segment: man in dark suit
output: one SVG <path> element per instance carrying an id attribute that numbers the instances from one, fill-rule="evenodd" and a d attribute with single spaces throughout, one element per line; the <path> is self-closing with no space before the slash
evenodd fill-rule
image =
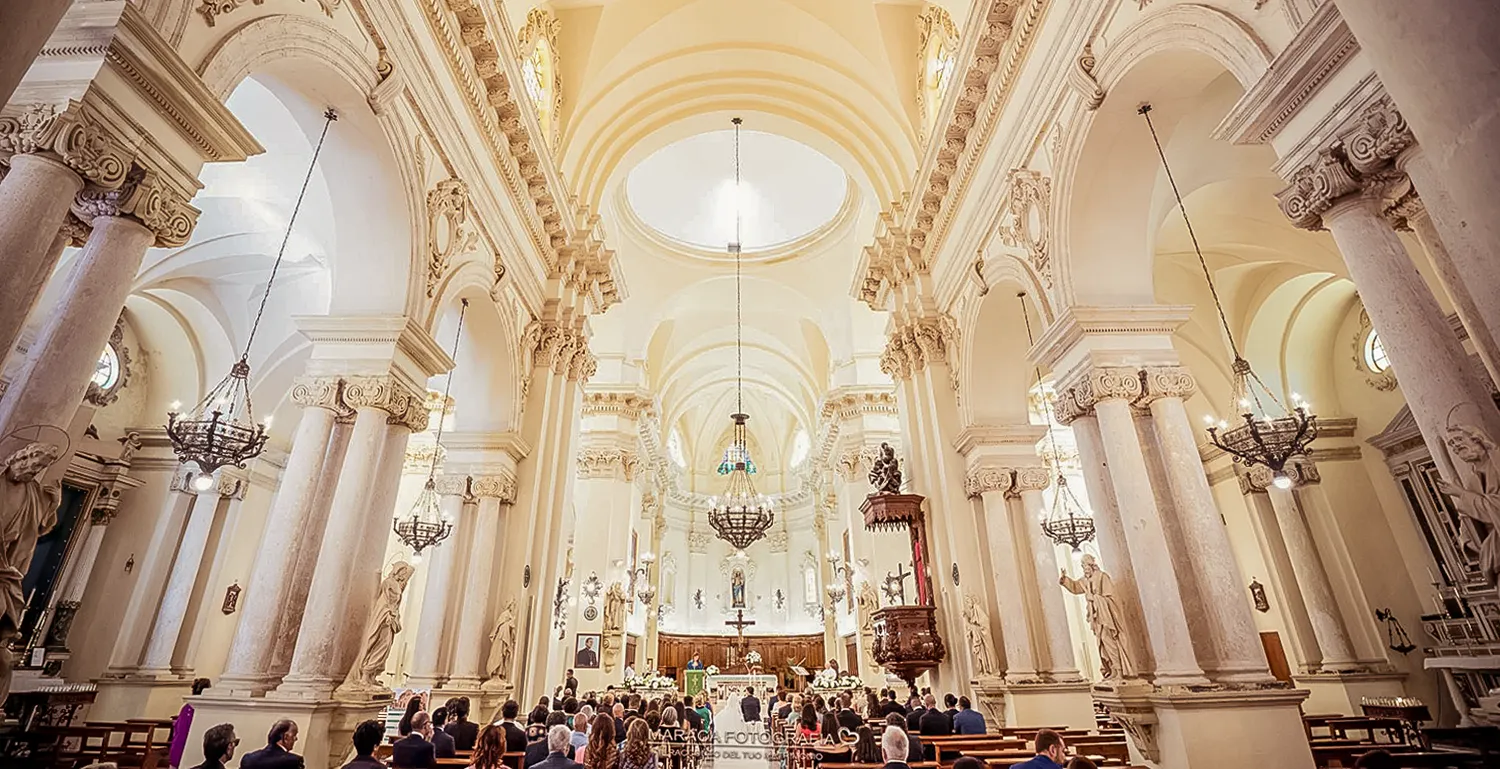
<path id="1" fill-rule="evenodd" d="M 373 719 L 361 722 L 356 727 L 352 736 L 352 740 L 356 754 L 354 758 L 341 769 L 385 769 L 385 765 L 373 755 L 376 748 L 383 741 L 385 729 L 381 722 Z"/>
<path id="2" fill-rule="evenodd" d="M 527 746 L 523 760 L 523 769 L 530 769 L 545 760 L 551 751 L 547 738 L 533 742 Z M 549 736 L 552 728 L 559 725 L 566 725 L 567 716 L 563 711 L 552 711 L 548 716 L 546 723 L 547 732 Z M 569 743 L 563 753 L 569 760 L 574 758 L 574 748 L 572 744 L 572 730 L 569 729 Z"/>
<path id="3" fill-rule="evenodd" d="M 412 732 L 405 737 L 395 742 L 392 748 L 392 769 L 436 769 L 437 763 L 434 746 L 430 739 L 434 732 L 430 715 L 424 711 L 419 711 L 411 718 Z"/>
<path id="4" fill-rule="evenodd" d="M 626 716 L 627 712 L 625 704 L 617 700 L 612 707 L 611 714 L 615 723 L 615 732 L 617 739 L 626 733 Z"/>
<path id="5" fill-rule="evenodd" d="M 526 732 L 517 724 L 515 720 L 519 712 L 519 703 L 513 699 L 506 701 L 502 707 L 502 719 L 498 725 L 504 730 L 505 738 L 505 753 L 523 753 L 527 745 Z"/>
<path id="6" fill-rule="evenodd" d="M 924 761 L 924 747 L 920 739 L 915 734 L 905 731 L 905 717 L 899 714 L 892 714 L 886 717 L 886 723 L 888 727 L 894 727 L 902 732 L 906 739 L 906 743 L 908 747 L 907 758 L 907 763 L 918 763 Z"/>
<path id="7" fill-rule="evenodd" d="M 888 716 L 894 713 L 898 713 L 904 717 L 907 709 L 898 702 L 895 691 L 888 689 L 886 692 L 886 700 L 881 705 L 880 715 L 884 716 Z"/>
<path id="8" fill-rule="evenodd" d="M 441 727 L 447 735 L 452 738 L 454 750 L 461 751 L 468 751 L 473 749 L 477 740 L 479 729 L 477 724 L 469 720 L 471 705 L 469 697 L 457 697 L 449 708 L 449 721 Z M 435 739 L 433 743 L 439 747 L 439 758 L 443 758 L 441 743 Z"/>
<path id="9" fill-rule="evenodd" d="M 753 687 L 747 689 L 746 695 L 741 702 L 741 707 L 743 719 L 746 724 L 758 723 L 762 720 L 761 711 L 761 702 L 755 695 Z"/>
<path id="10" fill-rule="evenodd" d="M 210 727 L 205 733 L 203 739 L 203 749 L 205 761 L 193 769 L 224 769 L 224 763 L 233 757 L 234 750 L 239 741 L 235 734 L 233 725 L 225 723 Z"/>
<path id="11" fill-rule="evenodd" d="M 927 708 L 918 700 L 914 700 L 906 712 L 906 729 L 909 734 L 920 733 L 920 726 L 922 717 L 926 714 Z"/>
<path id="12" fill-rule="evenodd" d="M 681 720 L 684 730 L 691 730 L 689 734 L 695 737 L 703 732 L 703 718 L 694 707 L 694 699 L 690 696 L 684 696 L 681 709 Z"/>
<path id="13" fill-rule="evenodd" d="M 594 648 L 594 641 L 593 637 L 587 637 L 583 639 L 583 647 L 577 650 L 575 656 L 575 666 L 588 669 L 597 668 L 599 665 L 597 652 Z"/>
<path id="14" fill-rule="evenodd" d="M 565 696 L 577 695 L 579 686 L 578 682 L 574 674 L 574 669 L 567 669 L 564 684 Z M 585 642 L 591 649 L 592 644 L 591 640 Z"/>
<path id="15" fill-rule="evenodd" d="M 882 755 L 885 762 L 883 769 L 909 769 L 909 760 L 910 746 L 906 733 L 898 726 L 887 726 L 881 740 Z"/>
<path id="16" fill-rule="evenodd" d="M 291 752 L 298 738 L 298 725 L 289 719 L 282 719 L 274 723 L 268 734 L 266 747 L 245 755 L 240 762 L 241 769 L 303 769 L 304 765 L 303 757 Z"/>
<path id="17" fill-rule="evenodd" d="M 456 746 L 453 738 L 445 732 L 445 725 L 449 710 L 445 707 L 439 707 L 432 712 L 432 721 L 433 733 L 431 737 L 436 758 L 452 758 L 456 756 Z"/>
<path id="18" fill-rule="evenodd" d="M 792 711 L 791 696 L 789 692 L 783 691 L 778 694 L 780 703 L 776 711 L 777 717 L 785 722 L 790 716 Z"/>
<path id="19" fill-rule="evenodd" d="M 952 722 L 948 715 L 936 707 L 936 701 L 934 695 L 928 694 L 924 700 L 925 710 L 919 722 L 918 733 L 923 736 L 938 736 L 951 735 L 953 731 Z"/>
<path id="20" fill-rule="evenodd" d="M 1036 754 L 1033 758 L 1019 764 L 1015 765 L 1014 769 L 1061 769 L 1066 758 L 1066 749 L 1062 737 L 1055 731 L 1048 729 L 1042 729 L 1037 734 L 1034 742 Z"/>
<path id="21" fill-rule="evenodd" d="M 545 759 L 535 765 L 535 769 L 581 769 L 582 765 L 568 757 L 565 751 L 570 749 L 571 730 L 565 725 L 555 725 L 548 730 L 545 742 L 549 752 Z"/>
<path id="22" fill-rule="evenodd" d="M 847 692 L 839 697 L 839 708 L 836 717 L 841 730 L 851 735 L 857 734 L 859 727 L 864 725 L 864 720 L 852 709 L 853 697 Z"/>

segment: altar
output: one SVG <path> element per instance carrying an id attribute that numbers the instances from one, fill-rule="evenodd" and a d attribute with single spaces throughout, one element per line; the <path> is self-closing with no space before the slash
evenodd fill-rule
<path id="1" fill-rule="evenodd" d="M 767 674 L 720 674 L 708 676 L 707 683 L 711 690 L 717 688 L 722 696 L 728 690 L 738 693 L 742 693 L 746 687 L 753 687 L 758 698 L 764 699 L 767 692 L 775 692 L 779 686 L 779 681 L 776 676 Z"/>

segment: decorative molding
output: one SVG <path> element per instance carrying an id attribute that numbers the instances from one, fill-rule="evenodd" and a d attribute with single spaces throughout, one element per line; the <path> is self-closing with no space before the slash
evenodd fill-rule
<path id="1" fill-rule="evenodd" d="M 352 415 L 352 410 L 343 402 L 343 380 L 338 377 L 301 376 L 295 381 L 291 390 L 290 397 L 293 403 L 304 408 L 315 407 L 331 410 L 342 415 Z"/>
<path id="2" fill-rule="evenodd" d="M 1005 191 L 1001 206 L 1002 217 L 999 226 L 1000 241 L 1008 246 L 1023 249 L 1026 253 L 1028 262 L 1044 286 L 1049 289 L 1053 287 L 1053 271 L 1048 248 L 1048 227 L 1051 220 L 1051 202 L 1052 188 L 1050 178 L 1030 169 L 1013 169 L 1007 174 Z"/>
<path id="3" fill-rule="evenodd" d="M 789 543 L 789 533 L 783 530 L 769 533 L 766 538 L 771 553 L 784 553 L 788 551 Z"/>
<path id="4" fill-rule="evenodd" d="M 373 408 L 384 411 L 391 417 L 405 420 L 414 400 L 417 402 L 419 411 L 425 420 L 426 410 L 420 406 L 425 403 L 425 394 L 415 393 L 394 376 L 353 376 L 343 379 L 342 395 L 345 405 L 351 409 Z"/>
<path id="5" fill-rule="evenodd" d="M 1092 47 L 1092 41 L 1088 41 L 1075 59 L 1072 68 L 1068 71 L 1067 82 L 1082 98 L 1085 109 L 1090 112 L 1099 108 L 1106 97 L 1106 94 L 1094 73 L 1098 62 Z"/>
<path id="6" fill-rule="evenodd" d="M 970 469 L 965 481 L 965 491 L 968 497 L 979 497 L 987 493 L 997 492 L 1003 494 L 1010 493 L 1015 483 L 1014 472 L 1011 468 L 1007 467 L 986 464 Z"/>
<path id="7" fill-rule="evenodd" d="M 88 403 L 97 407 L 106 407 L 116 402 L 121 391 L 129 385 L 130 373 L 131 353 L 124 343 L 124 316 L 122 312 L 112 331 L 107 344 L 115 351 L 119 372 L 115 383 L 107 389 L 103 388 L 91 379 L 88 384 L 84 399 Z"/>
<path id="8" fill-rule="evenodd" d="M 603 447 L 586 447 L 579 450 L 577 458 L 577 476 L 578 480 L 622 478 L 627 482 L 633 482 L 639 459 L 635 452 L 626 449 Z"/>
<path id="9" fill-rule="evenodd" d="M 950 384 L 957 391 L 959 335 L 958 326 L 951 316 L 944 314 L 919 318 L 899 325 L 892 331 L 885 348 L 880 357 L 881 371 L 899 381 L 908 379 L 924 370 L 930 364 L 949 364 Z"/>
<path id="10" fill-rule="evenodd" d="M 1158 398 L 1176 398 L 1185 400 L 1193 395 L 1197 390 L 1196 382 L 1191 373 L 1183 366 L 1163 366 L 1161 367 L 1145 367 L 1140 374 L 1142 393 L 1134 405 L 1145 406 Z"/>
<path id="11" fill-rule="evenodd" d="M 459 496 L 467 499 L 471 498 L 470 491 L 471 476 L 463 475 L 454 475 L 440 474 L 434 479 L 435 489 L 439 496 Z"/>
<path id="12" fill-rule="evenodd" d="M 600 391 L 589 390 L 584 393 L 581 414 L 585 416 L 613 415 L 630 420 L 638 420 L 643 413 L 653 413 L 655 408 L 654 400 L 648 394 L 640 392 Z"/>
<path id="13" fill-rule="evenodd" d="M 1045 466 L 1024 466 L 1015 469 L 1015 478 L 1014 491 L 1018 493 L 1030 491 L 1040 491 L 1050 487 L 1052 479 L 1052 473 Z"/>
<path id="14" fill-rule="evenodd" d="M 7 165 L 10 155 L 40 153 L 56 159 L 70 167 L 94 187 L 100 190 L 114 190 L 124 185 L 131 170 L 135 153 L 111 132 L 95 109 L 71 100 L 64 105 L 44 104 L 10 105 L 0 115 L 0 155 Z"/>
<path id="15" fill-rule="evenodd" d="M 479 233 L 469 221 L 470 209 L 468 186 L 461 179 L 449 178 L 439 182 L 427 195 L 426 200 L 428 222 L 426 291 L 429 298 L 434 297 L 443 278 L 447 273 L 455 257 L 474 252 L 478 245 Z"/>
<path id="16" fill-rule="evenodd" d="M 527 14 L 525 23 L 517 35 L 517 51 L 522 64 L 528 57 L 529 53 L 538 42 L 545 41 L 551 60 L 551 81 L 549 90 L 551 97 L 549 124 L 539 124 L 546 139 L 548 150 L 555 153 L 561 136 L 559 121 L 564 103 L 559 48 L 559 39 L 562 25 L 550 9 L 543 7 L 534 7 Z"/>
<path id="17" fill-rule="evenodd" d="M 469 495 L 476 499 L 490 498 L 497 499 L 503 504 L 514 504 L 517 493 L 517 482 L 514 477 L 506 474 L 495 474 L 491 475 L 473 476 L 469 478 Z"/>
<path id="18" fill-rule="evenodd" d="M 919 142 L 924 145 L 930 140 L 932 126 L 928 120 L 929 108 L 936 110 L 940 105 L 927 105 L 929 71 L 928 50 L 934 36 L 941 36 L 951 49 L 956 48 L 961 37 L 948 12 L 939 5 L 927 3 L 917 15 L 916 26 L 918 35 L 916 77 L 916 101 L 919 120 Z M 941 93 L 937 94 L 940 101 L 954 82 L 951 77 Z"/>
<path id="19" fill-rule="evenodd" d="M 161 175 L 133 165 L 121 185 L 115 188 L 88 186 L 77 194 L 70 210 L 82 222 L 92 227 L 95 218 L 102 216 L 132 218 L 155 234 L 154 246 L 164 248 L 175 248 L 186 245 L 201 211 L 188 203 L 188 197 L 167 183 Z"/>

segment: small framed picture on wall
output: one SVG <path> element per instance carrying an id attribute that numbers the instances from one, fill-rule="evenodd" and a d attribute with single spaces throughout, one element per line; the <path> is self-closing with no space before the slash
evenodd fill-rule
<path id="1" fill-rule="evenodd" d="M 575 657 L 573 667 L 580 669 L 596 669 L 600 667 L 600 643 L 601 635 L 596 633 L 579 633 L 576 638 Z"/>

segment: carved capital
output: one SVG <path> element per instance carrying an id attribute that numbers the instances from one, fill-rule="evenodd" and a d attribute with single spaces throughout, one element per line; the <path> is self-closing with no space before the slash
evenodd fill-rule
<path id="1" fill-rule="evenodd" d="M 708 532 L 700 531 L 689 531 L 689 549 L 691 553 L 702 554 L 706 553 L 712 538 Z"/>
<path id="2" fill-rule="evenodd" d="M 1396 108 L 1392 100 L 1387 96 L 1370 105 L 1361 116 L 1358 127 L 1342 139 L 1349 163 L 1362 174 L 1373 174 L 1385 170 L 1399 155 L 1416 141 L 1404 118 Z"/>
<path id="3" fill-rule="evenodd" d="M 958 332 L 956 323 L 947 314 L 916 319 L 897 327 L 891 334 L 880 359 L 882 371 L 898 381 L 903 380 L 925 369 L 929 364 L 956 363 L 954 357 L 958 348 Z"/>
<path id="4" fill-rule="evenodd" d="M 837 471 L 841 479 L 848 484 L 865 478 L 877 457 L 878 447 L 865 445 L 867 446 L 851 447 L 840 454 L 837 460 Z"/>
<path id="5" fill-rule="evenodd" d="M 1146 367 L 1141 371 L 1142 395 L 1136 404 L 1144 406 L 1159 398 L 1173 398 L 1186 399 L 1196 392 L 1196 382 L 1187 368 L 1180 366 L 1163 366 L 1161 367 Z"/>
<path id="6" fill-rule="evenodd" d="M 1283 214 L 1297 227 L 1312 230 L 1323 229 L 1322 215 L 1338 201 L 1346 196 L 1361 192 L 1364 188 L 1359 173 L 1350 165 L 1341 148 L 1336 147 L 1320 152 L 1314 160 L 1294 171 L 1290 185 L 1277 194 L 1278 204 Z"/>
<path id="7" fill-rule="evenodd" d="M 431 415 L 427 399 L 414 395 L 408 400 L 406 409 L 400 414 L 391 414 L 387 419 L 387 424 L 405 426 L 411 433 L 422 433 L 428 429 Z"/>
<path id="8" fill-rule="evenodd" d="M 345 411 L 345 407 L 342 401 L 342 380 L 337 377 L 301 376 L 294 382 L 291 392 L 291 398 L 294 403 L 304 408 L 313 407 L 322 408 L 337 412 Z"/>
<path id="9" fill-rule="evenodd" d="M 776 531 L 767 535 L 767 542 L 771 553 L 783 553 L 787 552 L 789 545 L 789 534 L 785 531 Z"/>
<path id="10" fill-rule="evenodd" d="M 597 357 L 587 349 L 586 344 L 580 336 L 579 340 L 580 344 L 573 352 L 569 362 L 567 373 L 569 380 L 586 384 L 597 371 Z"/>
<path id="11" fill-rule="evenodd" d="M 991 465 L 987 465 L 974 468 L 969 471 L 965 481 L 965 492 L 970 497 L 979 497 L 989 492 L 1009 493 L 1014 485 L 1014 474 L 1011 468 Z"/>
<path id="12" fill-rule="evenodd" d="M 70 212 L 82 222 L 91 226 L 98 217 L 127 217 L 135 220 L 155 234 L 155 247 L 175 248 L 186 244 L 201 212 L 188 203 L 188 196 L 170 186 L 157 174 L 135 165 L 126 175 L 122 184 L 115 188 L 90 186 L 77 193 Z"/>
<path id="13" fill-rule="evenodd" d="M 1273 471 L 1264 465 L 1253 465 L 1241 472 L 1238 478 L 1242 494 L 1265 493 L 1274 481 Z M 1312 460 L 1299 458 L 1288 462 L 1283 471 L 1291 480 L 1295 488 L 1319 483 L 1321 479 L 1317 466 Z"/>
<path id="14" fill-rule="evenodd" d="M 1049 487 L 1052 480 L 1052 474 L 1046 467 L 1038 466 L 1028 466 L 1015 469 L 1015 484 L 1014 488 L 1015 492 L 1040 491 Z"/>
<path id="15" fill-rule="evenodd" d="M 421 403 L 425 401 L 424 397 L 413 392 L 396 378 L 389 376 L 354 376 L 346 379 L 344 383 L 344 402 L 350 409 L 372 408 L 381 410 L 394 417 L 404 418 L 413 400 Z"/>
<path id="16" fill-rule="evenodd" d="M 0 114 L 0 155 L 43 153 L 66 164 L 91 184 L 102 189 L 116 189 L 124 183 L 135 153 L 113 136 L 91 111 L 77 101 L 63 105 L 41 104 L 17 105 Z"/>
<path id="17" fill-rule="evenodd" d="M 513 504 L 515 500 L 517 491 L 517 484 L 515 479 L 509 475 L 497 474 L 494 475 L 473 476 L 469 478 L 469 492 L 472 497 L 480 499 L 487 498 L 497 499 L 504 504 Z"/>
<path id="18" fill-rule="evenodd" d="M 635 452 L 617 448 L 601 447 L 586 447 L 579 451 L 577 459 L 578 470 L 576 475 L 580 480 L 597 479 L 622 478 L 628 482 L 633 482 L 636 470 L 639 465 L 639 459 Z"/>

